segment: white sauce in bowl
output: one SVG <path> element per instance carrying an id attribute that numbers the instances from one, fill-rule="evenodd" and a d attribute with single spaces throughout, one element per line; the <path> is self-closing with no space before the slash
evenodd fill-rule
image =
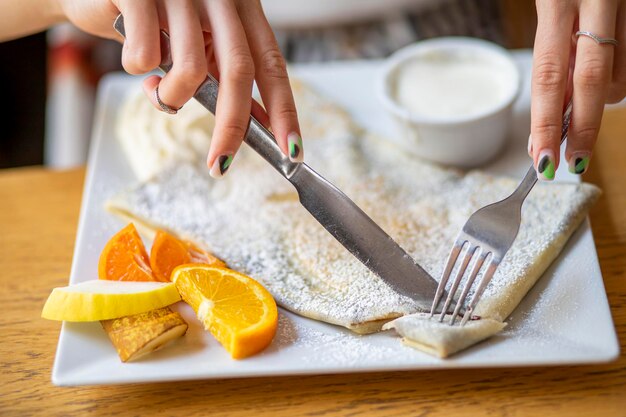
<path id="1" fill-rule="evenodd" d="M 396 69 L 395 86 L 392 90 L 393 97 L 398 104 L 416 117 L 438 120 L 444 120 L 477 116 L 491 111 L 507 100 L 517 89 L 516 80 L 517 76 L 507 63 L 500 62 L 494 58 L 474 51 L 450 50 L 425 52 L 405 62 Z"/>

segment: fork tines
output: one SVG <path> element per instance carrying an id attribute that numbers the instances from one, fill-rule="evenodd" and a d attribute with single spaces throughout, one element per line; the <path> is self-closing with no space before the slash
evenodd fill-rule
<path id="1" fill-rule="evenodd" d="M 465 305 L 465 312 L 461 321 L 461 327 L 471 318 L 473 310 L 496 270 L 498 265 L 494 251 L 473 243 L 463 232 L 457 239 L 450 253 L 433 301 L 430 315 L 431 319 L 437 310 L 451 275 L 455 272 L 455 277 L 450 286 L 442 309 L 437 319 L 442 323 L 453 301 L 456 305 L 448 323 L 452 326 Z M 470 302 L 466 304 L 466 299 L 481 270 L 483 270 L 482 278 Z M 459 297 L 455 297 L 459 287 L 468 270 L 470 271 Z M 460 257 L 460 264 L 455 270 L 455 266 Z M 467 267 L 471 264 L 471 268 Z"/>

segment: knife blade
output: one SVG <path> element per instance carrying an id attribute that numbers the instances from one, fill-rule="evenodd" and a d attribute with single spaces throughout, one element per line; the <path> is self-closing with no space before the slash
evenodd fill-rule
<path id="1" fill-rule="evenodd" d="M 424 311 L 429 311 L 438 283 L 406 253 L 396 242 L 350 199 L 340 190 L 304 163 L 293 163 L 280 149 L 273 135 L 251 115 L 249 125 L 244 141 L 258 153 L 289 181 L 297 191 L 301 204 L 324 228 L 361 262 L 395 291 L 414 300 L 419 308 Z M 209 74 L 193 97 L 212 113 L 215 114 L 219 85 L 217 80 Z M 161 30 L 161 43 L 162 61 L 159 68 L 166 73 L 173 67 L 169 48 L 169 36 Z M 113 26 L 120 35 L 125 36 L 123 17 L 120 13 Z"/>

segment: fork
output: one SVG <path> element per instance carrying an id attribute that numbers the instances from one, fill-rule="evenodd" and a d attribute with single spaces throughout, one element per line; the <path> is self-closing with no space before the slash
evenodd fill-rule
<path id="1" fill-rule="evenodd" d="M 438 319 L 442 323 L 450 305 L 455 302 L 455 308 L 449 323 L 453 325 L 463 306 L 473 284 L 484 265 L 486 265 L 479 284 L 464 313 L 460 325 L 463 326 L 471 318 L 472 312 L 501 262 L 513 243 L 518 233 L 521 222 L 521 208 L 525 199 L 537 181 L 537 173 L 532 163 L 530 168 L 516 190 L 508 197 L 502 200 L 484 207 L 472 214 L 459 233 L 448 257 L 446 265 L 436 291 L 429 318 L 433 317 L 440 303 L 447 284 L 462 251 L 461 261 L 451 285 L 445 302 Z M 561 144 L 567 137 L 572 111 L 572 101 L 570 100 L 563 115 Z M 469 275 L 459 298 L 455 301 L 454 297 L 473 258 L 475 258 Z"/>

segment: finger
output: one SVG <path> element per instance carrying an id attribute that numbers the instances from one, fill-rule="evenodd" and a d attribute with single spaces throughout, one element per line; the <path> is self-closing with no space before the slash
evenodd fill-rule
<path id="1" fill-rule="evenodd" d="M 124 0 L 112 0 L 98 5 L 97 19 L 89 19 L 89 30 L 90 34 L 107 39 L 111 39 L 123 44 L 126 39 L 116 31 L 113 25 L 117 17 L 121 12 L 121 8 L 119 4 L 124 2 Z M 75 12 L 80 12 L 84 10 L 80 9 L 72 10 Z M 87 22 L 77 22 L 80 26 Z M 77 5 L 80 4 L 83 2 L 77 2 Z M 87 17 L 87 13 L 85 15 L 81 17 Z"/>
<path id="2" fill-rule="evenodd" d="M 285 61 L 279 49 L 276 39 L 259 2 L 242 2 L 239 10 L 256 68 L 256 78 L 260 93 L 266 106 L 273 132 L 280 147 L 295 163 L 303 161 L 303 153 L 302 142 L 295 104 L 289 80 Z"/>
<path id="3" fill-rule="evenodd" d="M 613 63 L 613 46 L 606 44 L 599 44 L 589 37 L 579 36 L 577 44 L 575 68 L 573 82 L 574 87 L 573 98 L 573 111 L 565 157 L 567 159 L 570 172 L 581 174 L 587 169 L 600 126 L 604 105 L 607 98 Z M 601 37 L 607 38 L 613 38 L 615 34 L 615 1 L 596 1 L 582 1 L 580 11 L 579 26 L 582 30 L 589 31 Z"/>
<path id="4" fill-rule="evenodd" d="M 616 30 L 615 37 L 618 42 L 618 45 L 614 47 L 614 55 L 613 64 L 612 81 L 609 90 L 607 101 L 609 103 L 617 103 L 626 97 L 626 2 L 622 2 L 617 14 L 616 25 L 615 24 Z"/>
<path id="5" fill-rule="evenodd" d="M 137 1 L 124 1 L 119 3 L 120 12 L 124 15 L 126 38 L 123 44 L 122 57 L 122 64 L 125 70 L 131 74 L 142 74 L 150 71 L 154 69 L 159 65 L 160 61 L 159 23 L 157 9 L 152 1 L 142 0 Z"/>
<path id="6" fill-rule="evenodd" d="M 261 104 L 256 101 L 257 100 L 252 100 L 252 107 L 251 114 L 262 126 L 271 131 L 271 126 L 270 119 L 266 111 Z"/>
<path id="7" fill-rule="evenodd" d="M 576 38 L 573 36 L 571 36 L 570 49 L 568 61 L 567 79 L 566 83 L 564 103 L 568 103 L 571 99 L 573 92 L 573 77 L 575 57 L 575 52 Z M 528 142 L 528 148 L 527 148 L 529 156 L 533 159 L 533 144 L 532 135 L 529 135 Z"/>
<path id="8" fill-rule="evenodd" d="M 205 51 L 206 55 L 208 72 L 217 80 L 219 81 L 219 72 L 215 58 L 212 44 L 212 40 L 205 37 Z M 252 116 L 267 129 L 270 130 L 270 124 L 269 117 L 266 112 L 262 105 L 252 99 L 252 103 L 251 112 Z"/>
<path id="9" fill-rule="evenodd" d="M 215 53 L 211 36 L 205 34 L 204 39 L 205 37 L 205 57 L 207 64 L 207 70 L 215 79 L 219 81 L 219 71 L 215 55 Z"/>
<path id="10" fill-rule="evenodd" d="M 181 107 L 194 95 L 196 90 L 206 77 L 207 73 L 207 65 L 205 60 L 204 43 L 200 22 L 193 2 L 189 0 L 176 0 L 176 2 L 164 2 L 164 10 L 166 14 L 170 40 L 171 57 L 173 65 L 171 69 L 161 80 L 158 91 L 161 101 L 171 107 L 177 109 Z"/>
<path id="11" fill-rule="evenodd" d="M 533 158 L 539 179 L 552 180 L 558 163 L 559 148 L 562 120 L 562 115 L 569 63 L 570 39 L 575 18 L 575 10 L 565 2 L 537 2 L 538 24 L 535 41 L 533 65 L 531 104 L 531 130 Z"/>
<path id="12" fill-rule="evenodd" d="M 215 79 L 219 81 L 219 71 L 216 63 L 211 40 L 207 41 L 205 38 L 205 48 L 207 59 L 207 67 L 209 72 Z M 266 112 L 262 105 L 253 99 L 252 101 L 251 112 L 252 116 L 267 129 L 270 130 L 270 126 L 269 117 Z"/>
<path id="13" fill-rule="evenodd" d="M 566 89 L 564 103 L 568 103 L 572 100 L 573 92 L 573 78 L 576 53 L 577 37 L 572 33 L 569 52 L 568 65 L 568 74 L 566 84 Z"/>
<path id="14" fill-rule="evenodd" d="M 152 103 L 158 110 L 162 110 L 156 99 L 155 94 L 155 90 L 159 84 L 162 78 L 157 75 L 152 75 L 143 80 L 142 84 L 144 92 L 149 99 Z"/>
<path id="15" fill-rule="evenodd" d="M 250 119 L 252 87 L 254 78 L 254 65 L 241 21 L 234 5 L 229 1 L 212 1 L 206 1 L 211 29 L 215 54 L 220 77 L 220 92 L 218 96 L 216 108 L 216 123 L 207 160 L 212 176 L 221 177 L 227 170 L 244 137 Z"/>

